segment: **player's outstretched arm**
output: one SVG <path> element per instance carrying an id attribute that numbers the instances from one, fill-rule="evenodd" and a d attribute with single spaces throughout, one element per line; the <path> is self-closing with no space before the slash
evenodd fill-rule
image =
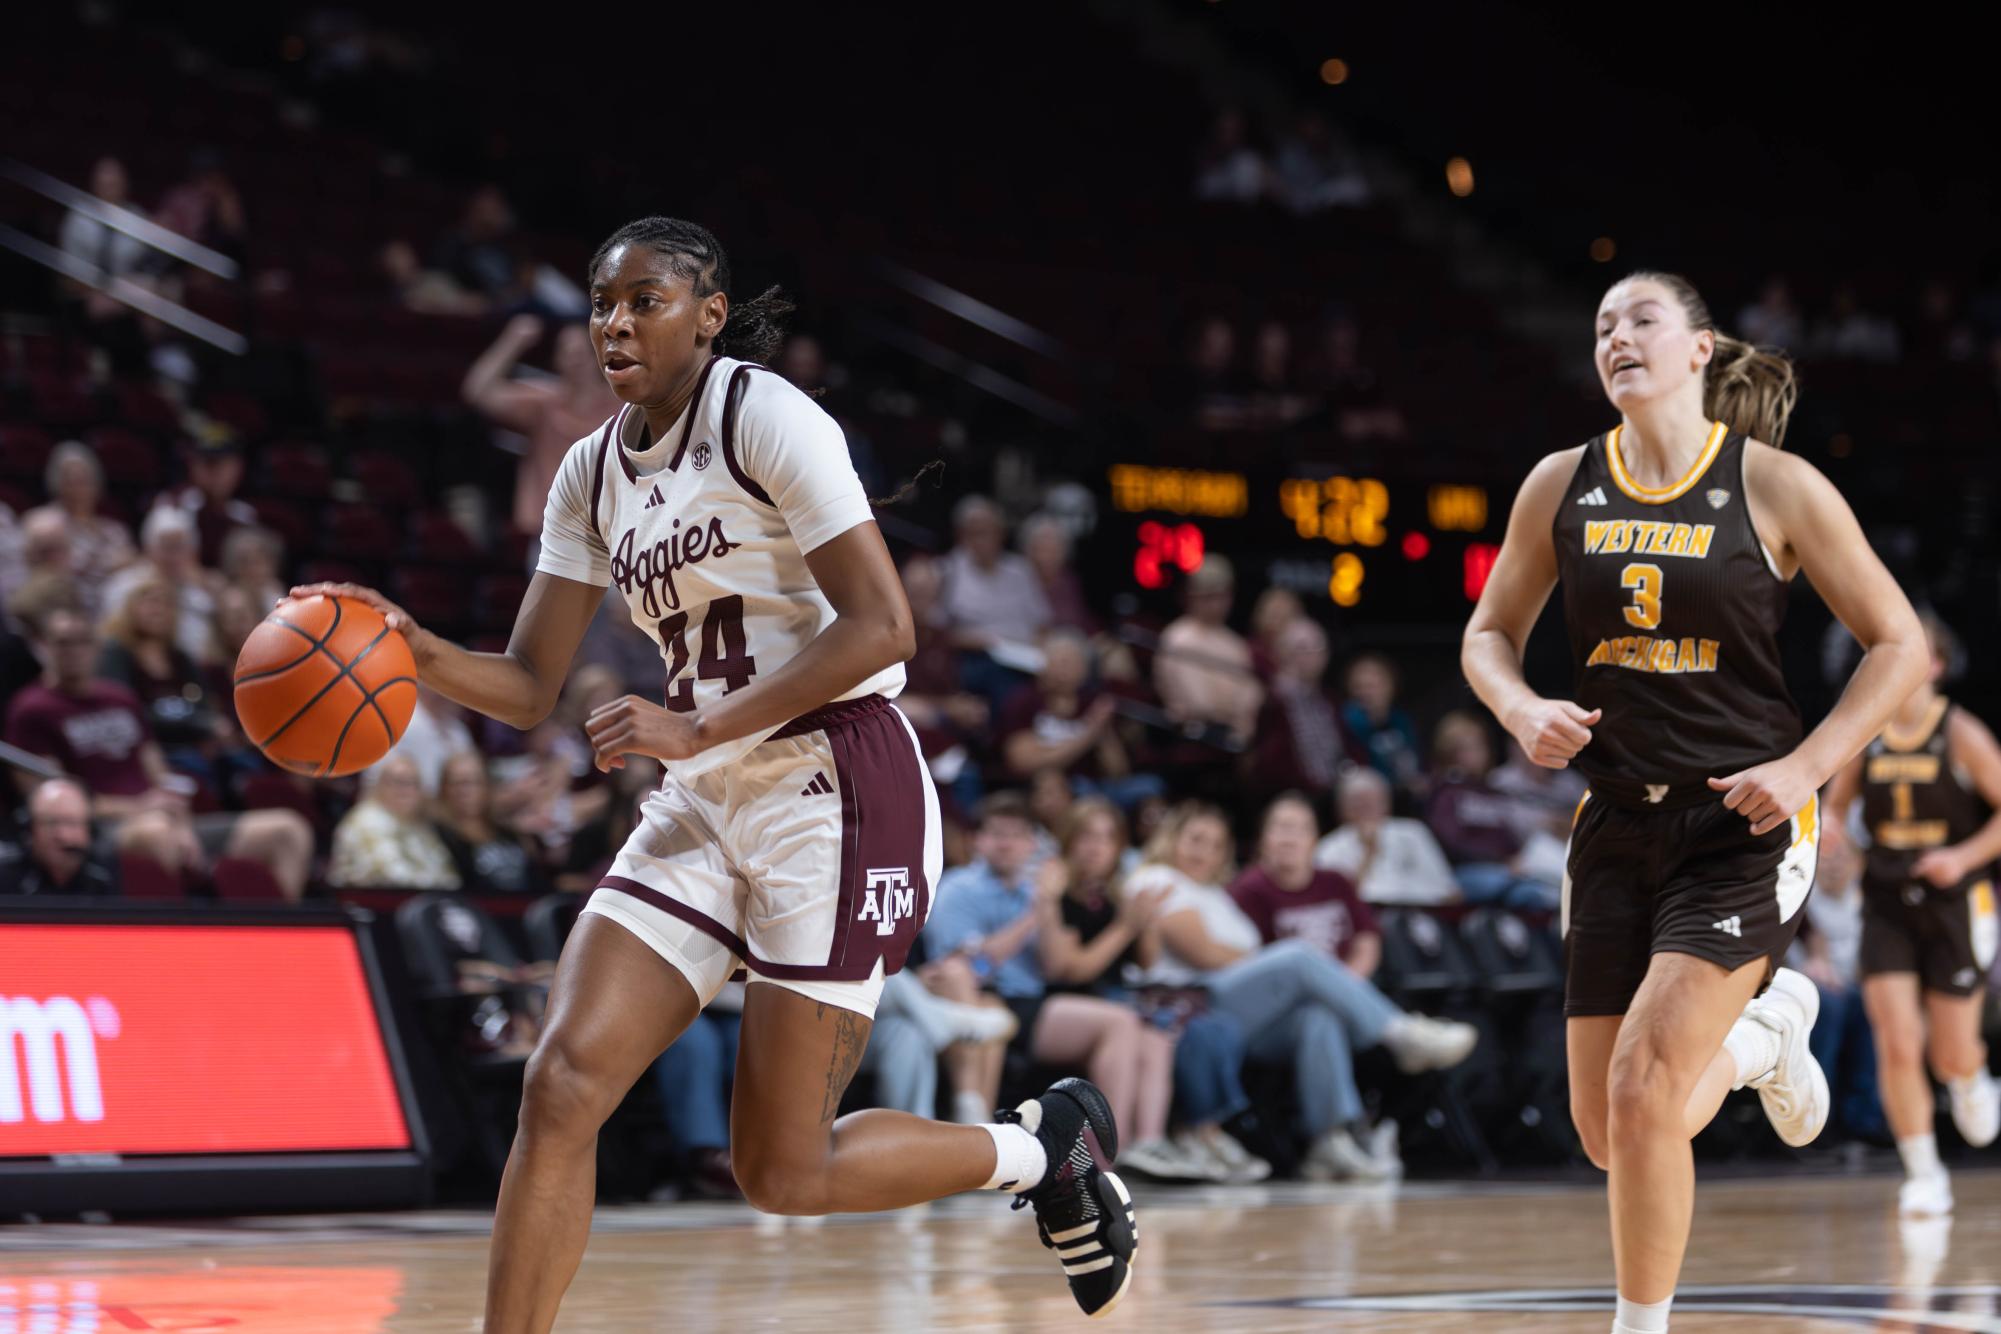
<path id="1" fill-rule="evenodd" d="M 1580 448 L 1549 455 L 1534 468 L 1518 493 L 1501 549 L 1462 640 L 1462 668 L 1473 691 L 1520 744 L 1533 763 L 1561 769 L 1591 741 L 1590 727 L 1600 719 L 1597 711 L 1585 711 L 1572 701 L 1543 699 L 1528 686 L 1521 667 L 1524 646 L 1559 576 L 1552 532 L 1558 506 L 1577 467 Z"/>
<path id="2" fill-rule="evenodd" d="M 289 596 L 299 598 L 320 594 L 350 597 L 370 605 L 383 614 L 389 627 L 405 636 L 423 683 L 458 703 L 523 731 L 543 722 L 556 703 L 579 645 L 605 593 L 597 586 L 540 572 L 534 574 L 516 617 L 507 649 L 501 653 L 479 653 L 460 647 L 420 627 L 409 614 L 375 590 L 354 584 L 326 583 L 293 587 Z"/>

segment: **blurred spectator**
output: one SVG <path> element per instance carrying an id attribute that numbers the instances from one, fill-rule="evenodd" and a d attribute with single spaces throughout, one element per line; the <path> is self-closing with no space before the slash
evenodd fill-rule
<path id="1" fill-rule="evenodd" d="M 415 313 L 454 316 L 477 316 L 487 311 L 488 303 L 484 297 L 465 290 L 447 273 L 423 267 L 414 246 L 401 238 L 388 242 L 380 253 L 380 266 L 397 301 L 406 309 Z"/>
<path id="2" fill-rule="evenodd" d="M 1833 1117 L 1848 1136 L 1880 1142 L 1891 1137 L 1879 1097 L 1873 1036 L 1861 989 L 1859 959 L 1863 922 L 1860 852 L 1849 837 L 1822 838 L 1813 891 L 1807 899 L 1805 928 L 1789 950 L 1787 962 L 1813 979 L 1820 994 L 1821 1010 L 1811 1036 L 1811 1048 L 1830 1085 Z"/>
<path id="3" fill-rule="evenodd" d="M 576 660 L 579 664 L 603 667 L 623 682 L 627 692 L 647 696 L 661 689 L 663 669 L 659 646 L 633 622 L 630 604 L 614 583 L 606 588 L 604 597 L 587 628 Z M 956 680 L 956 656 L 949 653 L 953 675 Z"/>
<path id="4" fill-rule="evenodd" d="M 18 596 L 19 591 L 32 581 L 59 581 L 70 586 L 80 605 L 84 605 L 84 592 L 76 584 L 71 572 L 73 548 L 68 517 L 55 506 L 43 506 L 28 512 L 20 527 L 20 558 L 14 570 L 14 582 L 0 589 L 0 595 L 12 600 Z"/>
<path id="5" fill-rule="evenodd" d="M 242 259 L 246 227 L 241 197 L 225 171 L 220 154 L 211 149 L 201 149 L 191 156 L 188 178 L 167 190 L 153 218 L 159 225 L 232 258 Z"/>
<path id="6" fill-rule="evenodd" d="M 1012 1012 L 1002 1005 L 965 1004 L 935 995 L 920 979 L 919 970 L 909 968 L 888 977 L 860 1069 L 874 1077 L 876 1105 L 930 1118 L 938 1117 L 937 1076 L 941 1057 L 961 1048 L 1004 1060 L 1005 1045 L 1019 1029 Z"/>
<path id="7" fill-rule="evenodd" d="M 1020 525 L 1018 540 L 1022 553 L 1033 569 L 1049 609 L 1049 625 L 1074 630 L 1086 636 L 1095 636 L 1101 627 L 1086 600 L 1081 583 L 1071 565 L 1072 541 L 1069 530 L 1054 516 L 1038 513 L 1031 516 Z"/>
<path id="8" fill-rule="evenodd" d="M 1350 441 L 1397 440 L 1407 435 L 1407 424 L 1400 409 L 1386 399 L 1379 375 L 1361 357 L 1361 327 L 1345 307 L 1330 309 L 1321 326 L 1317 356 L 1310 360 L 1301 378 L 1304 389 L 1324 399 L 1343 438 Z"/>
<path id="9" fill-rule="evenodd" d="M 72 779 L 60 778 L 40 782 L 29 797 L 26 813 L 27 841 L 22 847 L 0 843 L 0 896 L 49 896 L 116 897 L 121 891 L 120 873 L 115 857 L 92 840 L 89 798 L 81 784 Z"/>
<path id="10" fill-rule="evenodd" d="M 495 300 L 508 296 L 515 288 L 517 269 L 514 243 L 515 217 L 505 197 L 497 187 L 488 185 L 477 188 L 470 196 L 460 222 L 438 242 L 431 267 L 447 275 L 464 290 Z"/>
<path id="11" fill-rule="evenodd" d="M 1230 429 L 1243 424 L 1247 417 L 1249 384 L 1237 363 L 1236 330 L 1227 319 L 1215 315 L 1201 321 L 1190 344 L 1186 374 L 1179 378 L 1172 391 L 1177 396 L 1185 396 L 1191 417 L 1206 430 Z"/>
<path id="12" fill-rule="evenodd" d="M 24 558 L 24 544 L 19 517 L 10 505 L 0 501 L 0 598 L 13 589 L 26 577 Z"/>
<path id="13" fill-rule="evenodd" d="M 894 488 L 885 477 L 872 439 L 844 408 L 844 396 L 839 392 L 848 384 L 845 370 L 830 361 L 820 340 L 810 333 L 794 332 L 787 337 L 774 368 L 790 383 L 819 402 L 821 407 L 836 418 L 846 439 L 851 462 L 866 494 L 874 495 Z"/>
<path id="14" fill-rule="evenodd" d="M 58 238 L 59 247 L 69 256 L 94 266 L 111 277 L 129 277 L 144 268 L 151 249 L 138 239 L 86 213 L 72 209 L 64 215 Z M 122 208 L 142 219 L 148 215 L 130 199 L 128 175 L 120 159 L 106 155 L 93 165 L 88 191 L 104 203 Z"/>
<path id="15" fill-rule="evenodd" d="M 1799 310 L 1793 301 L 1788 283 L 1782 277 L 1774 276 L 1766 281 L 1756 302 L 1744 307 L 1738 314 L 1738 336 L 1751 343 L 1798 353 L 1805 349 L 1805 329 Z"/>
<path id="16" fill-rule="evenodd" d="M 283 565 L 283 542 L 274 531 L 261 527 L 243 527 L 231 531 L 222 546 L 217 594 L 224 588 L 239 588 L 245 591 L 255 605 L 268 610 L 287 595 L 287 586 L 280 576 Z"/>
<path id="17" fill-rule="evenodd" d="M 1162 1179 L 1260 1180 L 1270 1174 L 1270 1165 L 1251 1154 L 1221 1124 L 1249 1113 L 1250 1104 L 1239 1079 L 1246 1043 L 1240 1027 L 1223 1015 L 1196 1012 L 1190 1005 L 1151 1005 L 1147 997 L 1134 997 L 1121 980 L 1123 971 L 1141 969 L 1140 944 L 1167 891 L 1161 886 L 1129 897 L 1121 892 L 1121 861 L 1127 846 L 1124 823 L 1116 807 L 1101 797 L 1081 799 L 1063 829 L 1061 856 L 1050 863 L 1047 893 L 1038 896 L 1038 949 L 1052 990 L 1092 994 L 1124 1003 L 1138 1002 L 1147 1021 L 1143 1041 L 1165 1041 L 1173 1045 L 1172 1067 L 1181 1131 L 1171 1140 L 1140 1141 L 1123 1151 L 1120 1159 Z"/>
<path id="18" fill-rule="evenodd" d="M 1843 285 L 1832 294 L 1828 315 L 1818 323 L 1814 332 L 1813 349 L 1816 356 L 1830 359 L 1887 363 L 1899 360 L 1901 353 L 1901 334 L 1890 319 L 1864 311 L 1854 287 Z"/>
<path id="19" fill-rule="evenodd" d="M 1460 901 L 1461 894 L 1448 860 L 1429 829 L 1422 821 L 1392 816 L 1392 792 L 1387 780 L 1371 768 L 1350 768 L 1339 781 L 1337 798 L 1340 826 L 1320 840 L 1314 855 L 1314 865 L 1337 871 L 1356 884 L 1365 903 L 1434 906 Z"/>
<path id="20" fill-rule="evenodd" d="M 80 441 L 67 441 L 57 445 L 46 464 L 45 477 L 50 503 L 28 513 L 29 520 L 42 513 L 61 513 L 70 544 L 69 567 L 85 597 L 87 608 L 94 613 L 109 609 L 90 599 L 112 573 L 132 563 L 138 555 L 125 524 L 100 512 L 105 480 L 96 452 Z"/>
<path id="21" fill-rule="evenodd" d="M 1451 862 L 1463 895 L 1469 903 L 1497 903 L 1512 909 L 1551 909 L 1557 906 L 1562 864 L 1560 844 L 1554 867 L 1536 867 L 1524 853 L 1532 844 L 1521 836 L 1512 802 L 1493 788 L 1489 775 L 1493 766 L 1491 742 L 1484 722 L 1465 712 L 1451 712 L 1441 719 L 1434 734 L 1434 758 L 1438 768 L 1425 818 Z M 1554 870 L 1554 881 L 1533 878 L 1536 870 Z"/>
<path id="22" fill-rule="evenodd" d="M 1344 769 L 1365 759 L 1343 733 L 1339 703 L 1323 686 L 1329 657 L 1325 632 L 1315 621 L 1302 616 L 1287 623 L 1278 635 L 1276 668 L 1259 714 L 1254 747 L 1245 757 L 1243 772 L 1248 789 L 1259 799 L 1280 791 L 1297 789 L 1323 802 Z"/>
<path id="23" fill-rule="evenodd" d="M 1164 1140 L 1172 1085 L 1172 1044 L 1148 1029 L 1134 1009 L 1090 996 L 1049 993 L 1035 942 L 1042 915 L 1038 897 L 1061 894 L 1060 860 L 1050 859 L 1039 879 L 1028 870 L 1036 833 L 1022 799 L 1003 792 L 983 802 L 977 844 L 979 860 L 944 872 L 923 937 L 932 957 L 959 956 L 1013 1011 L 1021 1027 L 1017 1041 L 1032 1059 L 1043 1064 L 1083 1067 L 1111 1103 L 1115 1119 L 1137 1143 Z"/>
<path id="24" fill-rule="evenodd" d="M 416 764 L 407 757 L 390 755 L 362 773 L 363 797 L 335 828 L 326 879 L 330 885 L 434 890 L 459 889 L 462 881 L 439 831 L 424 817 L 425 793 Z"/>
<path id="25" fill-rule="evenodd" d="M 986 699 L 961 688 L 959 658 L 940 610 L 945 565 L 938 559 L 918 555 L 905 562 L 901 573 L 913 620 L 916 650 L 905 666 L 907 686 L 896 702 L 915 728 L 923 755 L 942 794 L 961 811 L 971 811 L 982 794 L 979 768 L 974 762 L 974 750 L 984 745 L 992 711 Z"/>
<path id="26" fill-rule="evenodd" d="M 154 506 L 181 510 L 193 520 L 199 539 L 199 553 L 202 564 L 213 567 L 221 563 L 227 538 L 238 529 L 255 527 L 259 521 L 255 509 L 236 495 L 244 478 L 245 462 L 240 444 L 219 425 L 204 424 L 199 435 L 184 451 L 187 480 L 159 496 Z"/>
<path id="27" fill-rule="evenodd" d="M 1372 977 L 1381 958 L 1381 938 L 1374 913 L 1361 899 L 1353 882 L 1340 872 L 1315 865 L 1314 856 L 1319 835 L 1318 819 L 1310 801 L 1299 793 L 1285 793 L 1270 803 L 1263 814 L 1256 864 L 1238 874 L 1228 891 L 1267 943 L 1295 939 L 1303 940 L 1347 966 L 1357 977 Z"/>
<path id="28" fill-rule="evenodd" d="M 944 584 L 938 608 L 961 654 L 961 681 L 965 689 L 982 696 L 996 709 L 1025 674 L 1040 665 L 1034 646 L 1051 621 L 1051 611 L 1034 568 L 1024 557 L 1005 550 L 1005 526 L 1000 508 L 984 496 L 967 495 L 952 510 L 956 542 L 944 562 Z"/>
<path id="29" fill-rule="evenodd" d="M 408 758 L 416 765 L 421 785 L 426 792 L 440 792 L 448 761 L 460 754 L 478 754 L 476 742 L 464 719 L 465 711 L 460 705 L 420 681 L 416 706 L 407 728 L 390 753 Z"/>
<path id="30" fill-rule="evenodd" d="M 1213 729 L 1242 745 L 1252 737 L 1264 692 L 1252 668 L 1249 644 L 1227 624 L 1235 588 L 1233 567 L 1226 558 L 1211 554 L 1184 582 L 1184 614 L 1165 628 L 1154 661 L 1154 684 L 1166 709 L 1177 722 L 1200 729 Z"/>
<path id="31" fill-rule="evenodd" d="M 1305 415 L 1311 406 L 1310 399 L 1299 391 L 1294 375 L 1292 335 L 1286 324 L 1278 320 L 1266 320 L 1257 330 L 1252 349 L 1250 395 L 1250 410 L 1254 423 L 1268 428 L 1287 425 Z"/>
<path id="32" fill-rule="evenodd" d="M 547 886 L 530 851 L 517 836 L 501 831 L 490 819 L 491 791 L 484 758 L 470 749 L 456 751 L 444 762 L 434 821 L 456 868 L 460 884 L 467 889 L 491 893 L 541 893 Z"/>
<path id="33" fill-rule="evenodd" d="M 1221 809 L 1201 803 L 1185 803 L 1169 815 L 1146 849 L 1147 864 L 1127 879 L 1128 894 L 1165 884 L 1169 891 L 1156 923 L 1158 952 L 1146 980 L 1165 987 L 1205 987 L 1212 1006 L 1237 1021 L 1249 1038 L 1250 1058 L 1293 1068 L 1301 1109 L 1301 1127 L 1311 1145 L 1302 1169 L 1310 1176 L 1385 1179 L 1400 1173 L 1391 1124 L 1369 1128 L 1353 1072 L 1353 1053 L 1382 1043 L 1407 1073 L 1456 1065 L 1469 1054 L 1477 1036 L 1469 1026 L 1433 1020 L 1401 1011 L 1366 980 L 1303 939 L 1268 944 L 1223 885 L 1232 876 L 1230 832 Z"/>
<path id="34" fill-rule="evenodd" d="M 604 381 L 584 326 L 572 322 L 560 326 L 555 337 L 555 375 L 521 379 L 509 378 L 524 353 L 542 338 L 546 325 L 537 316 L 524 314 L 510 318 L 496 341 L 470 366 L 462 385 L 463 400 L 497 426 L 521 436 L 526 444 L 517 470 L 512 517 L 517 532 L 537 535 L 558 467 L 572 443 L 596 430 L 620 405 Z"/>
<path id="35" fill-rule="evenodd" d="M 1926 283 L 1920 299 L 1919 317 L 1910 339 L 1912 357 L 1935 363 L 1970 361 L 1975 354 L 1975 341 L 1971 327 L 1961 313 L 1953 284 L 1942 279 L 1934 279 Z"/>
<path id="36" fill-rule="evenodd" d="M 1586 790 L 1585 780 L 1574 768 L 1554 769 L 1534 764 L 1511 737 L 1507 744 L 1510 760 L 1488 776 L 1491 787 L 1514 803 L 1516 829 L 1526 843 L 1541 834 L 1561 842 L 1568 842 L 1575 815 Z"/>
<path id="37" fill-rule="evenodd" d="M 119 850 L 154 861 L 175 877 L 199 875 L 212 852 L 264 862 L 292 900 L 302 896 L 312 854 L 312 829 L 295 811 L 262 809 L 237 816 L 189 817 L 188 800 L 193 782 L 171 772 L 151 733 L 145 710 L 129 689 L 91 675 L 97 646 L 86 619 L 78 610 L 58 606 L 42 615 L 36 631 L 37 651 L 46 668 L 41 682 L 21 689 L 7 705 L 5 736 L 9 743 L 53 761 L 90 791 L 93 818 L 115 823 Z"/>
<path id="38" fill-rule="evenodd" d="M 203 776 L 209 768 L 200 751 L 216 738 L 216 719 L 201 666 L 175 644 L 176 609 L 172 587 L 156 577 L 129 584 L 122 602 L 112 608 L 102 626 L 103 644 L 97 660 L 97 677 L 114 682 L 132 692 L 144 707 L 153 734 L 177 769 Z"/>
<path id="39" fill-rule="evenodd" d="M 217 593 L 211 624 L 211 648 L 203 660 L 208 664 L 208 692 L 219 701 L 233 696 L 235 662 L 244 643 L 271 608 L 271 604 L 259 603 L 247 589 L 225 583 Z M 223 709 L 225 719 L 233 715 L 233 709 Z"/>
<path id="40" fill-rule="evenodd" d="M 1148 796 L 1161 794 L 1165 787 L 1157 774 L 1135 774 L 1116 728 L 1117 700 L 1092 684 L 1092 663 L 1089 643 L 1076 631 L 1058 630 L 1043 639 L 1044 666 L 1035 681 L 1015 689 L 1001 709 L 994 728 L 1010 775 L 1021 780 L 1047 770 L 1064 775 L 1073 791 L 1102 793 L 1128 809 Z"/>
<path id="41" fill-rule="evenodd" d="M 1421 794 L 1425 782 L 1416 730 L 1407 713 L 1396 704 L 1398 679 L 1395 666 L 1382 654 L 1364 653 L 1351 660 L 1346 673 L 1346 701 L 1340 717 L 1348 736 L 1373 768 L 1391 782 L 1393 789 L 1411 795 Z"/>
<path id="42" fill-rule="evenodd" d="M 687 1198 L 742 1199 L 730 1160 L 728 1087 L 735 1074 L 745 983 L 730 981 L 650 1068 Z"/>
<path id="43" fill-rule="evenodd" d="M 1228 106 L 1219 111 L 1208 136 L 1198 151 L 1193 189 L 1196 199 L 1204 201 L 1245 204 L 1255 203 L 1262 199 L 1270 185 L 1270 169 L 1262 156 L 1250 145 L 1247 119 L 1241 110 Z"/>
<path id="44" fill-rule="evenodd" d="M 190 657 L 198 660 L 208 651 L 213 635 L 212 624 L 215 602 L 211 589 L 212 577 L 199 563 L 195 520 L 183 509 L 158 506 L 149 513 L 141 529 L 141 543 L 144 560 L 128 565 L 106 580 L 103 589 L 104 606 L 121 606 L 129 590 L 141 582 L 154 579 L 165 581 L 174 592 L 177 608 L 175 643 Z"/>
<path id="45" fill-rule="evenodd" d="M 1269 682 L 1278 669 L 1279 639 L 1285 628 L 1306 614 L 1298 595 L 1283 586 L 1269 585 L 1253 603 L 1249 624 L 1249 641 L 1253 666 L 1261 680 Z"/>
<path id="46" fill-rule="evenodd" d="M 1297 118 L 1293 131 L 1281 140 L 1273 162 L 1275 192 L 1281 203 L 1293 213 L 1304 216 L 1333 207 L 1360 207 L 1370 202 L 1370 191 L 1357 157 L 1337 141 L 1326 117 L 1309 110 Z"/>

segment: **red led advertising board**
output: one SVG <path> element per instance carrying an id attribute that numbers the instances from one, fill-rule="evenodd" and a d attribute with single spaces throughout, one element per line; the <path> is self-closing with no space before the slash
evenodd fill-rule
<path id="1" fill-rule="evenodd" d="M 408 1149 L 412 1142 L 355 936 L 347 927 L 0 923 L 0 1158 L 81 1154 L 203 1154 Z"/>

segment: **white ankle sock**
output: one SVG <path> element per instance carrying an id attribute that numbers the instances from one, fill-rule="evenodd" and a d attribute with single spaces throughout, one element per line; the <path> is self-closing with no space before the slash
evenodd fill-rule
<path id="1" fill-rule="evenodd" d="M 1917 1178 L 1936 1174 L 1941 1168 L 1934 1135 L 1924 1134 L 1897 1139 L 1897 1148 L 1909 1178 Z"/>
<path id="2" fill-rule="evenodd" d="M 993 1138 L 996 1155 L 996 1163 L 993 1175 L 981 1188 L 1004 1190 L 1017 1193 L 1039 1184 L 1047 1170 L 1046 1154 L 1038 1139 L 1019 1124 L 989 1124 L 980 1126 Z"/>
<path id="3" fill-rule="evenodd" d="M 1779 1036 L 1760 1022 L 1741 1015 L 1725 1038 L 1724 1049 L 1731 1053 L 1736 1066 L 1736 1073 L 1732 1088 L 1742 1088 L 1751 1080 L 1772 1071 L 1780 1058 Z"/>
<path id="4" fill-rule="evenodd" d="M 1631 1301 L 1623 1297 L 1618 1297 L 1613 1334 L 1663 1334 L 1667 1330 L 1672 1297 L 1657 1303 L 1644 1304 Z"/>

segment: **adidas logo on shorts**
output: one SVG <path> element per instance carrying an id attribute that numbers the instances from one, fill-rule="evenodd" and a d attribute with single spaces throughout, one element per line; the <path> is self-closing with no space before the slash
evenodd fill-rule
<path id="1" fill-rule="evenodd" d="M 1742 936 L 1740 916 L 1732 915 L 1713 924 L 1713 928 L 1740 939 Z"/>
<path id="2" fill-rule="evenodd" d="M 800 793 L 801 797 L 831 794 L 835 790 L 824 773 L 816 773 L 813 779 Z"/>

